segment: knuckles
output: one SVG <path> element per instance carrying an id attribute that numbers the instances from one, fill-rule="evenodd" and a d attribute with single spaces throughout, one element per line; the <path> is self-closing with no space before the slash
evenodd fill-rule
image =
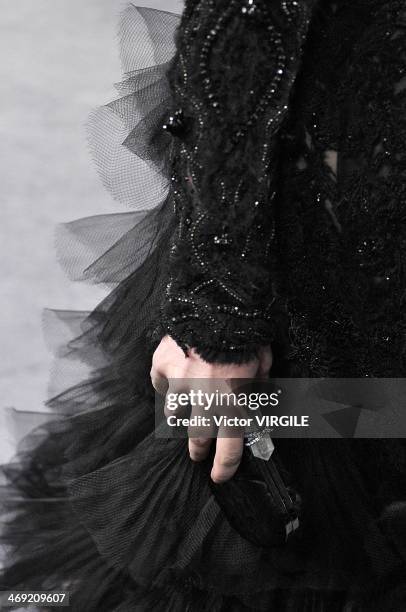
<path id="1" fill-rule="evenodd" d="M 229 453 L 225 455 L 221 455 L 220 457 L 216 458 L 216 464 L 221 468 L 232 468 L 236 466 L 240 463 L 241 458 L 241 454 L 240 452 L 236 453 Z"/>

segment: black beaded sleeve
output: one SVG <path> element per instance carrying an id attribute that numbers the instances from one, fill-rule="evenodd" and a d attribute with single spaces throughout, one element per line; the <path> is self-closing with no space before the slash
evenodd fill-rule
<path id="1" fill-rule="evenodd" d="M 259 346 L 270 344 L 280 320 L 279 301 L 272 281 L 274 228 L 273 202 L 275 198 L 278 132 L 288 109 L 289 96 L 297 73 L 314 2 L 307 0 L 192 0 L 187 2 L 178 33 L 176 57 L 169 74 L 175 106 L 164 127 L 172 136 L 172 192 L 177 222 L 169 263 L 169 279 L 161 314 L 164 331 L 174 338 L 186 353 L 193 346 L 206 361 L 240 363 L 253 358 Z"/>

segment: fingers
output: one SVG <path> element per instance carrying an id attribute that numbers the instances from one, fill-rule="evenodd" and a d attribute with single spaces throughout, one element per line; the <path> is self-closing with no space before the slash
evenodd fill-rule
<path id="1" fill-rule="evenodd" d="M 166 417 L 175 416 L 179 418 L 188 416 L 190 408 L 189 401 L 186 399 L 189 391 L 189 385 L 181 379 L 168 378 L 167 383 L 164 410 L 164 414 Z"/>
<path id="2" fill-rule="evenodd" d="M 217 438 L 216 451 L 211 476 L 212 480 L 216 483 L 222 483 L 230 479 L 236 472 L 240 463 L 244 447 L 243 438 L 239 437 L 240 438 Z"/>
<path id="3" fill-rule="evenodd" d="M 189 453 L 191 460 L 196 462 L 203 461 L 208 455 L 212 441 L 211 438 L 189 438 L 188 449 L 189 447 Z"/>
<path id="4" fill-rule="evenodd" d="M 166 395 L 168 388 L 168 382 L 167 378 L 160 373 L 158 369 L 152 366 L 150 373 L 152 385 L 156 392 L 161 395 Z"/>
<path id="5" fill-rule="evenodd" d="M 208 419 L 206 411 L 204 409 L 205 405 L 194 405 L 190 415 L 192 424 L 196 420 L 198 424 L 189 425 L 188 430 L 188 434 L 189 440 L 188 445 L 190 458 L 194 461 L 198 462 L 204 460 L 209 453 L 212 440 L 215 435 L 215 429 L 211 419 Z M 203 421 L 204 425 L 199 424 L 199 419 Z"/>
<path id="6" fill-rule="evenodd" d="M 227 366 L 219 364 L 209 364 L 202 359 L 197 352 L 191 350 L 187 356 L 172 338 L 165 336 L 154 353 L 151 374 L 152 383 L 157 392 L 165 397 L 164 413 L 166 417 L 173 416 L 182 417 L 190 414 L 190 404 L 187 397 L 184 405 L 182 396 L 196 386 L 195 379 L 205 380 L 204 390 L 211 397 L 217 391 L 218 381 L 222 380 L 221 389 L 226 397 L 233 391 L 233 381 L 242 379 L 267 378 L 272 364 L 272 355 L 270 347 L 263 347 L 258 356 L 248 363 L 239 365 L 231 364 Z M 229 432 L 223 430 L 217 438 L 216 451 L 211 474 L 213 481 L 219 483 L 224 482 L 234 475 L 240 463 L 244 446 L 242 433 L 238 431 L 237 436 L 231 437 Z M 188 444 L 190 457 L 194 461 L 202 461 L 209 455 L 211 439 L 216 434 L 197 424 L 197 431 L 194 427 L 188 431 L 189 439 Z M 239 407 L 227 404 L 220 409 L 224 416 L 241 416 Z M 207 408 L 213 416 L 216 410 L 215 402 L 210 401 Z M 236 433 L 233 426 L 233 434 Z"/>
<path id="7" fill-rule="evenodd" d="M 271 368 L 273 363 L 273 358 L 272 351 L 270 346 L 262 346 L 258 351 L 259 365 L 258 370 L 257 377 L 264 378 L 268 377 Z"/>

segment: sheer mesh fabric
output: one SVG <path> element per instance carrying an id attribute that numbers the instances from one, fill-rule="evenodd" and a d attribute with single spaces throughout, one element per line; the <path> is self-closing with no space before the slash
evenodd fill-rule
<path id="1" fill-rule="evenodd" d="M 73 612 L 131 612 L 138 610 L 206 612 L 210 611 L 399 612 L 405 610 L 405 454 L 401 442 L 326 440 L 281 441 L 277 449 L 305 503 L 305 528 L 298 539 L 282 549 L 267 550 L 253 546 L 232 529 L 213 498 L 208 485 L 208 464 L 191 464 L 184 440 L 161 440 L 154 437 L 154 396 L 149 377 L 152 353 L 159 339 L 154 335 L 166 284 L 169 248 L 175 226 L 168 159 L 171 138 L 161 130 L 162 120 L 173 108 L 166 75 L 175 51 L 174 37 L 180 18 L 167 13 L 130 6 L 124 13 L 121 32 L 124 83 L 119 85 L 120 99 L 94 113 L 89 122 L 92 146 L 103 179 L 115 199 L 131 208 L 129 212 L 84 219 L 65 225 L 57 236 L 60 260 L 72 279 L 108 284 L 112 292 L 91 312 L 47 311 L 44 324 L 49 346 L 56 355 L 56 367 L 50 385 L 49 413 L 38 414 L 38 427 L 21 442 L 15 460 L 2 468 L 1 498 L 4 559 L 1 587 L 10 589 L 70 591 Z M 337 149 L 343 137 L 339 109 L 354 130 L 362 112 L 351 110 L 333 95 L 336 73 L 367 13 L 370 25 L 363 33 L 364 53 L 347 78 L 351 100 L 359 87 L 369 98 L 373 79 L 365 80 L 363 68 L 368 65 L 374 78 L 379 72 L 375 56 L 384 64 L 404 33 L 404 22 L 395 11 L 398 3 L 325 2 L 316 17 L 305 54 L 316 48 L 318 85 L 305 79 L 310 68 L 306 61 L 294 95 L 282 147 L 285 162 L 278 180 L 283 211 L 279 223 L 291 222 L 283 263 L 291 270 L 303 236 L 314 246 L 312 199 L 320 183 L 323 202 L 335 192 L 334 154 L 325 165 L 324 152 Z M 364 192 L 371 201 L 380 193 L 389 194 L 390 210 L 403 219 L 386 181 L 388 171 L 401 196 L 403 170 L 399 170 L 404 150 L 393 126 L 403 130 L 404 79 L 397 63 L 389 87 L 396 98 L 391 107 L 380 108 L 376 116 L 386 117 L 372 157 L 379 159 L 378 172 L 370 171 L 363 155 L 371 141 L 368 125 L 358 137 L 366 147 L 360 155 L 357 143 L 338 164 L 337 173 L 352 185 L 345 211 L 361 205 L 356 195 Z M 337 347 L 341 347 L 343 335 L 329 335 L 330 346 L 295 309 L 287 350 L 297 375 L 339 374 L 345 361 Z M 388 124 L 395 134 L 390 148 L 393 164 L 381 149 Z M 332 220 L 343 208 L 334 200 L 317 219 Z M 315 284 L 319 276 L 314 261 L 325 262 L 323 249 L 309 263 Z M 396 354 L 376 363 L 397 368 L 400 360 L 395 343 Z M 311 128 L 314 112 L 318 111 L 322 128 L 317 139 Z M 336 34 L 331 38 L 326 16 L 336 16 Z M 384 44 L 382 23 L 393 30 Z M 377 39 L 375 54 L 366 55 Z M 185 9 L 190 12 L 198 2 L 192 1 Z M 325 302 L 311 300 L 312 309 Z M 328 53 L 336 61 L 330 69 Z M 396 110 L 396 123 L 389 112 Z"/>

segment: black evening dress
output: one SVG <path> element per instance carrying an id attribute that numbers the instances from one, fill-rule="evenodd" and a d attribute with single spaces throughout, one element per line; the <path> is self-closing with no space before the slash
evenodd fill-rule
<path id="1" fill-rule="evenodd" d="M 242 363 L 252 358 L 260 346 L 272 344 L 278 375 L 301 377 L 402 377 L 406 367 L 406 213 L 406 8 L 404 0 L 187 0 L 182 16 L 131 5 L 124 11 L 120 33 L 124 81 L 117 86 L 121 97 L 93 113 L 89 122 L 90 143 L 102 177 L 116 200 L 129 206 L 129 212 L 82 219 L 63 225 L 57 237 L 60 259 L 72 279 L 106 284 L 112 291 L 92 312 L 47 311 L 45 329 L 56 358 L 47 413 L 38 414 L 39 426 L 21 442 L 14 461 L 2 468 L 2 541 L 5 554 L 1 588 L 70 592 L 73 612 L 188 611 L 404 612 L 406 608 L 406 453 L 402 439 L 281 440 L 278 449 L 303 499 L 304 515 L 302 529 L 285 546 L 267 549 L 246 541 L 229 523 L 212 494 L 204 466 L 190 462 L 185 440 L 154 437 L 154 395 L 149 376 L 152 353 L 165 333 L 171 335 L 186 353 L 192 346 L 209 362 Z"/>

